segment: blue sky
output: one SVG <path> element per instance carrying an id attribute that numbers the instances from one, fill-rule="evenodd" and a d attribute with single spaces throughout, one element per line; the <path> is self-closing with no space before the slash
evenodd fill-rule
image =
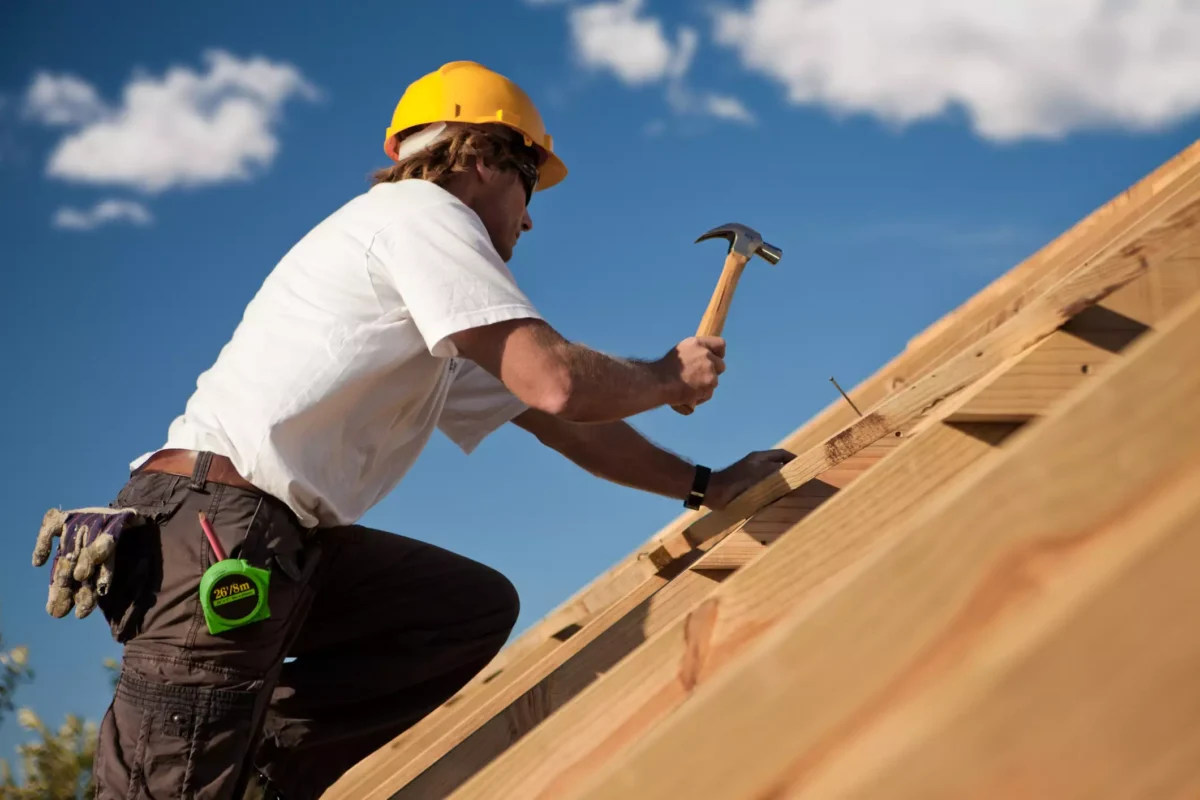
<path id="1" fill-rule="evenodd" d="M 523 238 L 511 266 L 528 293 L 563 334 L 610 352 L 652 358 L 694 331 L 721 268 L 720 243 L 692 244 L 697 234 L 728 220 L 752 225 L 786 252 L 780 266 L 752 263 L 738 289 L 728 326 L 728 370 L 714 399 L 690 418 L 662 409 L 632 420 L 651 439 L 716 468 L 752 450 L 772 446 L 837 396 L 830 375 L 848 389 L 889 359 L 916 333 L 1200 135 L 1200 59 L 1185 44 L 1200 39 L 1200 11 L 1025 0 L 946 14 L 944 4 L 837 0 L 823 4 L 733 0 L 721 6 L 652 0 L 603 3 L 502 0 L 470 4 L 212 2 L 193 6 L 157 3 L 6 4 L 0 37 L 0 224 L 6 283 L 0 325 L 7 345 L 1 442 L 7 557 L 0 561 L 0 630 L 8 644 L 29 644 L 38 679 L 18 696 L 53 724 L 70 711 L 99 720 L 109 700 L 102 659 L 120 654 L 101 618 L 52 620 L 43 612 L 47 572 L 28 563 L 37 526 L 45 509 L 107 503 L 125 479 L 129 460 L 156 447 L 274 262 L 309 228 L 365 187 L 366 174 L 383 164 L 382 135 L 405 84 L 448 60 L 475 59 L 511 76 L 537 100 L 571 175 L 531 205 L 535 229 Z M 522 592 L 524 629 L 677 515 L 679 503 L 599 482 L 515 429 L 505 429 L 467 458 L 439 436 L 404 483 L 362 521 L 449 547 L 502 569 Z M 0 729 L 0 758 L 25 736 L 10 719 Z"/>

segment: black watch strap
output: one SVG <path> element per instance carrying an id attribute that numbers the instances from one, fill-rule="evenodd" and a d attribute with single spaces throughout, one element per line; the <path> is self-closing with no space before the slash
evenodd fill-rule
<path id="1" fill-rule="evenodd" d="M 711 471 L 708 467 L 697 465 L 695 469 L 695 474 L 692 487 L 687 497 L 684 502 L 684 507 L 695 510 L 700 508 L 707 492 Z"/>

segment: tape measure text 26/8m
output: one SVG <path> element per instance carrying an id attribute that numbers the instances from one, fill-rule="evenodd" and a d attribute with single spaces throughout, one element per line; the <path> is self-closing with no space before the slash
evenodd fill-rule
<path id="1" fill-rule="evenodd" d="M 199 511 L 200 524 L 218 561 L 206 570 L 200 581 L 200 601 L 209 633 L 215 634 L 245 626 L 269 618 L 268 594 L 270 574 L 268 570 L 252 566 L 246 560 L 228 558 L 204 513 Z"/>

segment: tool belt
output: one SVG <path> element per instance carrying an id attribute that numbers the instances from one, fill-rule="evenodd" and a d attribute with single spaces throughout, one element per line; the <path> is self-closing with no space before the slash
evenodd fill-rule
<path id="1" fill-rule="evenodd" d="M 199 481 L 209 481 L 259 493 L 263 491 L 240 475 L 226 456 L 211 453 L 180 449 L 164 449 L 156 452 L 147 459 L 134 473 L 155 472 L 193 478 Z"/>

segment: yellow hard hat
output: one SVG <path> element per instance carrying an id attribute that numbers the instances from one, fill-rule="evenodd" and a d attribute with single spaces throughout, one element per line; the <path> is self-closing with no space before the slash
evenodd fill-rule
<path id="1" fill-rule="evenodd" d="M 501 123 L 523 134 L 526 144 L 533 146 L 543 157 L 537 190 L 547 189 L 560 182 L 567 174 L 566 166 L 553 151 L 553 142 L 536 107 L 526 93 L 511 80 L 475 62 L 469 61 L 456 61 L 445 64 L 436 71 L 426 74 L 409 85 L 397 105 L 385 137 L 384 148 L 389 157 L 396 159 L 396 134 L 414 127 L 436 122 Z"/>

